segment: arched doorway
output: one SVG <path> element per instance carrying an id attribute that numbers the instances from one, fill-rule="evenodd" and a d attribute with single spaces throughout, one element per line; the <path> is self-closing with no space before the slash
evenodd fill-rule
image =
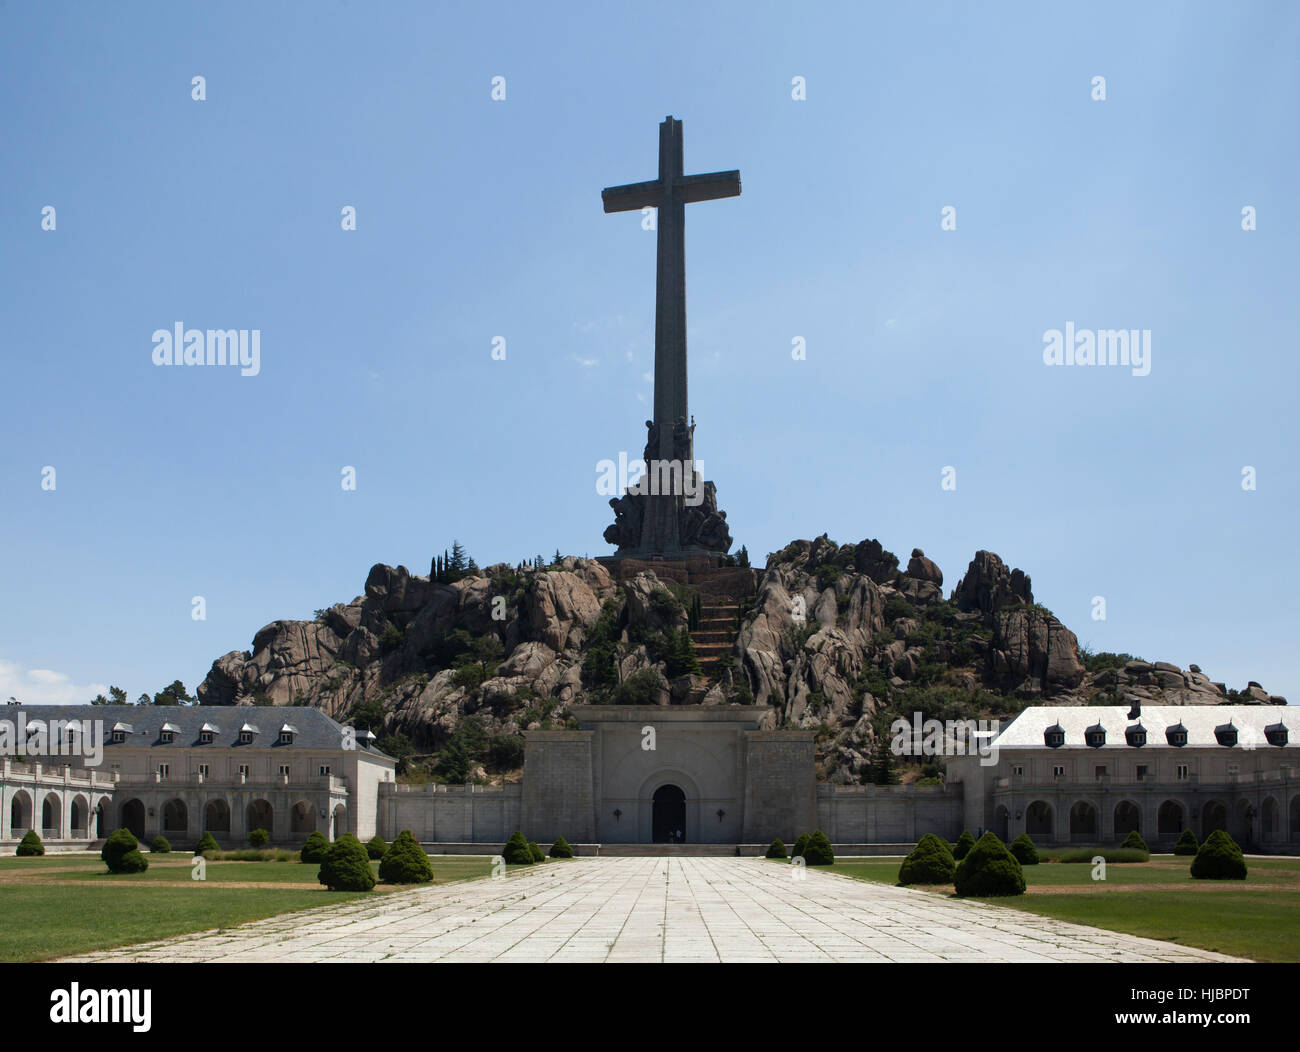
<path id="1" fill-rule="evenodd" d="M 186 834 L 188 830 L 188 811 L 184 802 L 179 799 L 173 799 L 165 804 L 163 810 L 163 834 Z"/>
<path id="2" fill-rule="evenodd" d="M 1267 796 L 1262 803 L 1260 813 L 1260 839 L 1265 843 L 1274 843 L 1280 839 L 1280 832 L 1278 818 L 1278 808 L 1277 801 L 1271 796 Z"/>
<path id="3" fill-rule="evenodd" d="M 88 823 L 90 814 L 87 800 L 79 795 L 73 798 L 70 809 L 71 837 L 84 839 L 89 837 Z"/>
<path id="4" fill-rule="evenodd" d="M 1172 800 L 1166 800 L 1160 806 L 1158 813 L 1158 840 L 1176 840 L 1184 830 L 1184 814 L 1182 805 Z"/>
<path id="5" fill-rule="evenodd" d="M 1114 817 L 1114 837 L 1116 841 L 1121 841 L 1132 832 L 1140 832 L 1141 818 L 1141 812 L 1137 804 L 1131 801 L 1122 801 L 1115 806 Z"/>
<path id="6" fill-rule="evenodd" d="M 349 832 L 346 807 L 340 803 L 335 806 L 332 819 L 333 829 L 332 839 L 336 839 L 342 835 Z"/>
<path id="7" fill-rule="evenodd" d="M 310 804 L 304 801 L 300 801 L 294 804 L 291 813 L 291 833 L 310 833 L 316 831 L 316 815 L 315 808 Z"/>
<path id="8" fill-rule="evenodd" d="M 1031 837 L 1040 836 L 1051 836 L 1053 832 L 1053 814 L 1051 806 L 1044 801 L 1039 800 L 1030 804 L 1026 811 L 1026 831 Z"/>
<path id="9" fill-rule="evenodd" d="M 1004 805 L 999 805 L 995 808 L 994 817 L 994 826 L 993 830 L 996 836 L 1004 842 L 1008 842 L 1010 818 L 1008 808 Z"/>
<path id="10" fill-rule="evenodd" d="M 1070 830 L 1070 837 L 1072 841 L 1085 843 L 1094 842 L 1097 836 L 1097 815 L 1096 808 L 1091 804 L 1085 801 L 1078 801 L 1072 807 L 1069 814 Z"/>
<path id="11" fill-rule="evenodd" d="M 678 786 L 669 784 L 662 786 L 654 792 L 652 807 L 652 842 L 657 843 L 683 842 L 685 838 L 686 815 L 685 794 Z"/>
<path id="12" fill-rule="evenodd" d="M 138 799 L 132 799 L 123 804 L 121 810 L 121 826 L 127 829 L 139 840 L 145 840 L 145 811 L 144 804 Z"/>
<path id="13" fill-rule="evenodd" d="M 264 829 L 269 836 L 274 836 L 272 807 L 269 802 L 263 799 L 259 799 L 251 802 L 248 806 L 246 814 L 247 820 L 246 830 L 250 833 L 256 829 Z"/>
<path id="14" fill-rule="evenodd" d="M 62 812 L 62 804 L 57 794 L 50 792 L 45 798 L 42 809 L 42 836 L 47 839 L 61 837 L 60 827 Z"/>
<path id="15" fill-rule="evenodd" d="M 101 798 L 94 811 L 94 826 L 92 832 L 92 839 L 98 839 L 107 836 L 109 831 L 109 798 Z"/>
<path id="16" fill-rule="evenodd" d="M 26 791 L 20 790 L 12 797 L 10 821 L 10 835 L 16 838 L 21 837 L 31 827 L 32 815 L 32 801 Z"/>
<path id="17" fill-rule="evenodd" d="M 207 803 L 204 812 L 204 831 L 216 833 L 230 833 L 230 808 L 224 799 L 213 799 Z"/>
<path id="18" fill-rule="evenodd" d="M 1217 829 L 1226 831 L 1227 821 L 1227 809 L 1223 803 L 1216 801 L 1211 801 L 1205 805 L 1202 815 L 1202 841 Z"/>

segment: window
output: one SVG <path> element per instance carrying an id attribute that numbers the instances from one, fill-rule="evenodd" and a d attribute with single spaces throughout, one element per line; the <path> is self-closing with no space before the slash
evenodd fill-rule
<path id="1" fill-rule="evenodd" d="M 1107 773 L 1107 765 L 1095 765 L 1095 780 L 1099 781 L 1106 777 Z"/>
<path id="2" fill-rule="evenodd" d="M 1176 781 L 1187 781 L 1189 778 L 1189 764 L 1178 764 L 1176 767 Z"/>
<path id="3" fill-rule="evenodd" d="M 251 744 L 253 740 L 253 735 L 251 731 L 243 731 L 241 730 L 238 737 L 239 744 Z"/>
<path id="4" fill-rule="evenodd" d="M 1012 764 L 1012 774 L 1015 776 L 1024 776 L 1024 764 Z"/>
<path id="5" fill-rule="evenodd" d="M 210 731 L 205 730 L 200 732 L 200 744 L 212 744 L 214 739 L 214 734 Z"/>
<path id="6" fill-rule="evenodd" d="M 244 778 L 248 777 L 250 773 L 250 767 L 246 764 L 240 764 L 238 770 L 239 775 Z"/>
<path id="7" fill-rule="evenodd" d="M 1230 776 L 1234 776 L 1240 773 L 1240 763 L 1229 763 L 1227 766 L 1227 774 Z"/>
<path id="8" fill-rule="evenodd" d="M 286 764 L 281 764 L 279 767 L 279 774 L 285 777 L 289 776 L 290 772 L 290 766 Z"/>
<path id="9" fill-rule="evenodd" d="M 328 765 L 321 765 L 319 769 L 320 776 L 325 776 L 330 775 L 331 771 L 331 767 Z"/>
<path id="10" fill-rule="evenodd" d="M 111 739 L 113 743 L 118 744 L 124 743 L 126 739 L 126 732 L 124 731 L 115 729 L 113 730 Z"/>
<path id="11" fill-rule="evenodd" d="M 165 730 L 160 733 L 160 741 L 165 744 L 172 743 L 174 735 L 171 731 Z"/>
<path id="12" fill-rule="evenodd" d="M 1148 771 L 1148 765 L 1137 765 L 1135 773 L 1136 781 L 1141 782 L 1146 780 Z"/>
<path id="13" fill-rule="evenodd" d="M 158 772 L 160 780 L 166 780 L 169 776 L 169 764 L 163 763 L 158 765 Z"/>
<path id="14" fill-rule="evenodd" d="M 1065 765 L 1055 765 L 1053 768 L 1053 776 L 1058 778 L 1065 777 Z"/>
<path id="15" fill-rule="evenodd" d="M 209 776 L 209 764 L 198 764 L 198 772 L 201 777 L 206 780 Z"/>
<path id="16" fill-rule="evenodd" d="M 1044 735 L 1044 740 L 1046 745 L 1051 748 L 1058 748 L 1064 745 L 1065 736 L 1063 728 L 1058 723 L 1045 730 Z"/>

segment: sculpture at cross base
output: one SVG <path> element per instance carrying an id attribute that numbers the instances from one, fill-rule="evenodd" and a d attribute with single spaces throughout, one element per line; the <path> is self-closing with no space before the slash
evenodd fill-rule
<path id="1" fill-rule="evenodd" d="M 657 208 L 656 322 L 653 419 L 646 421 L 647 439 L 643 455 L 649 473 L 656 474 L 653 462 L 674 461 L 686 492 L 696 493 L 701 483 L 694 466 L 694 418 L 689 414 L 687 374 L 684 230 L 685 204 L 740 195 L 741 190 L 738 170 L 686 176 L 683 172 L 682 123 L 668 116 L 660 126 L 658 179 L 602 190 L 605 213 Z M 732 544 L 724 513 L 717 511 L 712 482 L 704 484 L 708 510 L 689 504 L 684 493 L 644 493 L 631 491 L 611 502 L 617 521 L 604 532 L 606 541 L 619 547 L 616 556 L 679 556 L 694 552 L 725 553 Z"/>

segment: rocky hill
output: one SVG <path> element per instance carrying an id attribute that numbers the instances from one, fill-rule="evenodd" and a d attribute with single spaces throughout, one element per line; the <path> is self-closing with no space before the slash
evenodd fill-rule
<path id="1" fill-rule="evenodd" d="M 371 568 L 362 596 L 319 612 L 314 621 L 276 621 L 256 633 L 250 650 L 219 657 L 197 692 L 201 704 L 312 705 L 338 719 L 372 727 L 405 764 L 455 781 L 509 773 L 522 763 L 522 730 L 567 724 L 573 704 L 762 704 L 771 706 L 771 725 L 817 729 L 821 776 L 843 783 L 871 778 L 886 724 L 900 714 L 946 719 L 1013 715 L 1028 704 L 1160 704 L 1285 703 L 1253 682 L 1241 693 L 1214 682 L 1199 670 L 1112 654 L 1081 654 L 1075 634 L 1033 599 L 1029 576 L 987 551 L 978 551 L 949 597 L 942 596 L 943 573 L 917 548 L 905 567 L 875 539 L 839 546 L 824 536 L 795 542 L 769 557 L 764 571 L 732 571 L 727 584 L 743 592 L 734 603 L 733 647 L 701 670 L 691 633 L 698 624 L 702 586 L 647 569 L 617 581 L 601 562 L 569 557 L 544 566 L 445 571 L 439 564 L 427 578 L 381 564 Z"/>

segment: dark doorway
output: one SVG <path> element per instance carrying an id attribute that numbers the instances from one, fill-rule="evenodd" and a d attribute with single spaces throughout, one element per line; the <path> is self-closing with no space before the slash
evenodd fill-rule
<path id="1" fill-rule="evenodd" d="M 685 838 L 685 793 L 675 785 L 664 785 L 655 791 L 653 798 L 652 821 L 652 840 L 656 843 L 666 843 L 683 842 Z"/>

